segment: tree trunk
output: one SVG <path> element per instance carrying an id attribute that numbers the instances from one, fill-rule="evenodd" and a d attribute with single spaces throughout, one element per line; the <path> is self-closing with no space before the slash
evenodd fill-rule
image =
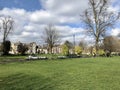
<path id="1" fill-rule="evenodd" d="M 99 41 L 97 38 L 95 42 L 95 47 L 96 53 L 98 56 L 99 44 L 98 45 Z"/>
<path id="2" fill-rule="evenodd" d="M 4 35 L 3 40 L 2 47 L 3 55 L 6 55 L 7 54 L 5 48 L 5 37 Z"/>
<path id="3" fill-rule="evenodd" d="M 52 47 L 50 47 L 49 52 L 51 55 L 52 53 Z"/>

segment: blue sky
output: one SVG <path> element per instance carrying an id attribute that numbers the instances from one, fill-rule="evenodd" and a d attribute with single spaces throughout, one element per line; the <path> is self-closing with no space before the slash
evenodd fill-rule
<path id="1" fill-rule="evenodd" d="M 72 35 L 75 34 L 76 34 L 76 41 L 84 40 L 87 41 L 93 40 L 89 37 L 86 37 L 84 34 L 85 29 L 81 26 L 80 17 L 79 15 L 88 7 L 88 0 L 0 0 L 0 15 L 8 15 L 12 16 L 15 22 L 14 28 L 14 32 L 12 34 L 9 38 L 11 41 L 16 42 L 20 41 L 23 42 L 39 42 L 40 44 L 40 38 L 44 29 L 46 25 L 50 23 L 54 24 L 57 29 L 64 38 L 63 37 L 62 41 L 69 40 L 72 42 L 73 38 Z M 119 0 L 112 0 L 113 4 L 111 6 L 110 10 L 120 11 L 120 4 Z M 111 32 L 108 33 L 115 35 L 120 32 L 120 29 L 119 22 L 118 22 L 115 28 L 109 31 Z M 0 41 L 2 38 L 2 36 L 0 36 Z"/>
<path id="2" fill-rule="evenodd" d="M 41 9 L 42 7 L 39 0 L 0 0 L 0 5 L 1 9 L 6 8 L 4 7 L 11 8 L 20 8 L 24 9 L 28 11 L 33 11 Z"/>

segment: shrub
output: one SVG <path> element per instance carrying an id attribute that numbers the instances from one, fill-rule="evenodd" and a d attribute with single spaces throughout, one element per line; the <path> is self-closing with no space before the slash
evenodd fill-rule
<path id="1" fill-rule="evenodd" d="M 62 44 L 62 54 L 65 55 L 69 55 L 69 50 L 68 46 L 64 44 L 63 46 Z"/>
<path id="2" fill-rule="evenodd" d="M 105 56 L 105 51 L 102 49 L 101 48 L 98 52 L 98 55 L 101 56 Z"/>
<path id="3" fill-rule="evenodd" d="M 79 46 L 75 46 L 75 52 L 77 55 L 81 55 L 82 53 L 82 48 Z"/>
<path id="4" fill-rule="evenodd" d="M 17 48 L 18 53 L 21 53 L 19 54 L 24 55 L 28 49 L 27 45 L 25 45 L 21 43 L 20 42 Z"/>
<path id="5" fill-rule="evenodd" d="M 3 42 L 1 46 L 1 50 L 3 53 L 3 55 L 8 55 L 10 50 L 11 44 L 12 43 L 8 40 L 4 42 Z"/>

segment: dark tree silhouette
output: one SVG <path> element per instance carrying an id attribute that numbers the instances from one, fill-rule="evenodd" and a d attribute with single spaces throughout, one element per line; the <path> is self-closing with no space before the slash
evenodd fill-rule
<path id="1" fill-rule="evenodd" d="M 22 43 L 19 43 L 17 49 L 18 53 L 21 53 L 19 54 L 23 55 L 27 52 L 25 51 L 28 51 L 28 46 Z"/>
<path id="2" fill-rule="evenodd" d="M 8 55 L 11 48 L 11 42 L 8 40 L 7 40 L 3 42 L 2 45 L 1 50 L 2 48 L 3 54 L 4 55 Z"/>

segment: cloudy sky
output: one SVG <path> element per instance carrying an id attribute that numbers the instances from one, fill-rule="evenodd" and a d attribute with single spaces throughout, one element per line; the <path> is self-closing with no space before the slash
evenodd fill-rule
<path id="1" fill-rule="evenodd" d="M 42 33 L 43 32 L 46 25 L 51 23 L 55 25 L 56 29 L 59 30 L 61 35 L 63 36 L 62 41 L 69 40 L 72 42 L 73 40 L 73 34 L 77 35 L 76 36 L 76 41 L 84 40 L 89 41 L 91 40 L 91 38 L 84 35 L 85 28 L 82 28 L 82 24 L 81 24 L 79 15 L 87 8 L 88 4 L 88 0 L 0 0 L 0 15 L 10 15 L 14 20 L 14 31 L 9 37 L 9 39 L 13 42 L 19 42 L 17 41 L 26 42 L 33 42 L 42 43 L 41 37 Z M 112 10 L 120 11 L 120 1 L 118 0 L 112 0 L 113 3 L 112 4 L 110 7 L 111 11 Z M 116 36 L 120 31 L 120 23 L 118 22 L 115 27 L 115 28 L 109 31 L 109 34 L 114 35 Z M 0 37 L 0 41 L 2 37 L 2 35 L 1 34 Z"/>

